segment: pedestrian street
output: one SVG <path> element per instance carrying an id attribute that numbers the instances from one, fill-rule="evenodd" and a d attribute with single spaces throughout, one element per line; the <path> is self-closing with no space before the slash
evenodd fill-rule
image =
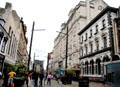
<path id="1" fill-rule="evenodd" d="M 42 87 L 78 87 L 78 82 L 73 81 L 72 84 L 68 84 L 66 85 L 62 84 L 62 82 L 60 80 L 58 84 L 56 80 L 51 80 L 51 85 L 48 85 L 46 80 L 45 84 L 44 85 L 44 81 Z M 30 86 L 29 84 L 29 87 L 34 87 L 33 84 L 34 84 L 33 82 Z M 25 84 L 23 87 L 27 87 Z M 37 84 L 39 85 L 39 83 Z M 37 86 L 39 87 L 41 86 Z M 38 80 L 38 82 L 39 82 L 39 81 Z"/>

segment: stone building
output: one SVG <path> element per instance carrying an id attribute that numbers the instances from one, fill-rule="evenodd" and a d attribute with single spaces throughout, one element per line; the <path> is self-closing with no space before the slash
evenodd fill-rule
<path id="1" fill-rule="evenodd" d="M 0 8 L 0 14 L 1 20 L 2 18 L 5 22 L 5 24 L 3 26 L 7 33 L 8 33 L 9 37 L 9 38 L 6 49 L 5 62 L 5 63 L 10 64 L 14 64 L 16 63 L 16 59 L 17 61 L 19 56 L 20 57 L 19 55 L 18 57 L 18 51 L 21 52 L 21 51 L 25 53 L 23 54 L 22 55 L 21 59 L 23 59 L 23 56 L 28 55 L 27 52 L 27 41 L 25 35 L 25 26 L 22 25 L 24 25 L 20 20 L 20 18 L 15 10 L 12 10 L 12 4 L 10 3 L 6 3 L 6 4 L 5 8 Z M 24 50 L 23 48 L 19 49 L 19 45 L 20 47 L 21 45 L 24 46 Z M 20 35 L 22 34 L 23 36 Z M 22 39 L 22 43 L 21 41 Z"/>
<path id="2" fill-rule="evenodd" d="M 113 27 L 114 22 L 112 21 L 117 18 L 118 18 L 118 10 L 117 8 L 109 7 L 109 6 L 102 10 L 93 20 L 92 20 L 79 32 L 80 42 L 80 62 L 81 76 L 90 77 L 88 78 L 92 77 L 99 78 L 104 77 L 105 73 L 106 75 L 105 65 L 110 62 L 117 60 L 118 57 L 115 56 L 114 47 L 114 36 L 116 36 L 113 32 L 114 28 Z"/>
<path id="3" fill-rule="evenodd" d="M 49 60 L 47 66 L 48 64 L 48 72 L 53 72 L 54 70 L 55 64 L 54 66 L 53 57 L 54 56 L 52 51 L 51 53 L 50 51 L 49 56 L 50 56 L 48 60 Z"/>
<path id="4" fill-rule="evenodd" d="M 2 17 L 6 22 L 4 26 L 10 37 L 10 39 L 8 43 L 9 45 L 8 44 L 7 54 L 5 60 L 5 62 L 11 64 L 15 64 L 17 57 L 17 49 L 19 37 L 20 25 L 20 19 L 15 10 L 12 10 L 12 5 L 10 3 L 6 3 L 5 9 L 4 7 L 3 10 L 4 8 L 4 12 L 2 16 Z"/>
<path id="5" fill-rule="evenodd" d="M 27 29 L 26 25 L 25 25 L 23 20 L 21 17 L 20 24 L 20 35 L 18 44 L 17 55 L 18 61 L 20 61 L 26 64 L 27 67 L 28 58 L 27 45 L 28 41 L 26 37 L 26 33 Z"/>
<path id="6" fill-rule="evenodd" d="M 0 72 L 3 72 L 3 68 L 4 64 L 5 56 L 7 54 L 7 50 L 8 40 L 10 39 L 9 35 L 5 29 L 4 27 L 5 21 L 5 20 L 1 18 L 1 14 L 0 17 Z M 1 9 L 0 8 L 0 10 L 1 10 Z"/>
<path id="7" fill-rule="evenodd" d="M 81 1 L 76 5 L 74 9 L 70 10 L 69 14 L 69 18 L 65 24 L 64 22 L 61 26 L 61 28 L 60 32 L 54 41 L 54 49 L 53 53 L 54 57 L 53 60 L 55 65 L 55 69 L 56 69 L 60 68 L 64 70 L 65 68 L 65 63 L 66 57 L 65 59 L 66 47 L 66 30 L 68 26 L 68 50 L 67 67 L 69 69 L 74 68 L 78 68 L 79 66 L 80 49 L 79 46 L 80 48 L 78 32 L 96 16 L 100 12 L 108 5 L 102 0 L 87 0 L 85 1 Z"/>

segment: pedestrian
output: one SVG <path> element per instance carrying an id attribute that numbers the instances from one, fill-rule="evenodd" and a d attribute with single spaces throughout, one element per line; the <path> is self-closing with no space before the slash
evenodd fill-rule
<path id="1" fill-rule="evenodd" d="M 47 76 L 47 84 L 50 85 L 51 85 L 51 79 L 52 77 L 50 72 Z"/>
<path id="2" fill-rule="evenodd" d="M 4 75 L 3 80 L 4 80 L 3 83 L 3 87 L 7 87 L 8 85 L 8 80 L 9 78 L 8 73 L 10 72 L 10 68 L 9 67 L 5 67 L 7 68 L 4 68 L 3 73 L 3 77 Z"/>
<path id="3" fill-rule="evenodd" d="M 60 75 L 58 74 L 55 75 L 57 83 L 59 84 L 59 79 Z"/>
<path id="4" fill-rule="evenodd" d="M 37 85 L 38 81 L 38 74 L 35 70 L 32 74 L 32 79 L 34 80 L 35 86 L 33 87 L 38 87 L 38 83 Z"/>
<path id="5" fill-rule="evenodd" d="M 62 74 L 61 79 L 62 84 L 65 84 L 65 74 Z"/>
<path id="6" fill-rule="evenodd" d="M 12 69 L 8 74 L 9 77 L 8 82 L 8 86 L 13 87 L 14 87 L 14 84 L 13 79 L 15 75 L 16 77 L 16 75 L 15 71 L 14 73 Z"/>
<path id="7" fill-rule="evenodd" d="M 43 72 L 41 72 L 39 73 L 40 83 L 40 87 L 42 87 L 42 83 L 44 76 Z"/>
<path id="8" fill-rule="evenodd" d="M 25 72 L 25 80 L 27 87 L 28 87 L 28 82 L 29 72 Z"/>
<path id="9" fill-rule="evenodd" d="M 48 73 L 44 72 L 44 86 L 45 84 L 45 83 L 47 79 L 47 74 Z"/>
<path id="10" fill-rule="evenodd" d="M 3 83 L 2 72 L 0 70 L 0 87 L 2 87 Z"/>

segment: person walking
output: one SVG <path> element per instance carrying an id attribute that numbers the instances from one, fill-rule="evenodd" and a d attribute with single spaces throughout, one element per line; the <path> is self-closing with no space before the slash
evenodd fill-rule
<path id="1" fill-rule="evenodd" d="M 25 80 L 27 87 L 28 87 L 28 82 L 29 72 L 25 72 Z"/>
<path id="2" fill-rule="evenodd" d="M 43 72 L 41 72 L 39 73 L 40 83 L 40 87 L 42 87 L 42 83 L 44 76 Z"/>
<path id="3" fill-rule="evenodd" d="M 7 68 L 4 68 L 3 73 L 3 77 L 4 75 L 3 80 L 4 80 L 3 83 L 3 87 L 8 87 L 8 80 L 9 78 L 8 73 L 10 72 L 10 68 L 9 67 L 5 67 Z"/>
<path id="4" fill-rule="evenodd" d="M 8 86 L 10 87 L 14 87 L 14 84 L 13 79 L 15 75 L 16 77 L 16 75 L 15 71 L 14 73 L 12 69 L 8 74 L 9 77 L 8 82 Z"/>
<path id="5" fill-rule="evenodd" d="M 45 83 L 47 79 L 47 74 L 48 73 L 44 72 L 44 86 L 45 84 Z"/>
<path id="6" fill-rule="evenodd" d="M 57 83 L 59 84 L 59 81 L 60 75 L 58 74 L 55 75 Z"/>
<path id="7" fill-rule="evenodd" d="M 0 87 L 2 87 L 3 83 L 2 72 L 0 72 Z"/>
<path id="8" fill-rule="evenodd" d="M 47 84 L 50 85 L 51 85 L 51 79 L 52 77 L 50 73 L 47 75 Z"/>
<path id="9" fill-rule="evenodd" d="M 32 74 L 32 79 L 34 80 L 35 86 L 33 87 L 38 87 L 38 83 L 37 85 L 38 81 L 38 74 L 35 70 Z"/>

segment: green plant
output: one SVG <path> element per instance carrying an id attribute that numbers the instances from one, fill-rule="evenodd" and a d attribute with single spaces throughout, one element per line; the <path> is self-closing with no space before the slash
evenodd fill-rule
<path id="1" fill-rule="evenodd" d="M 23 62 L 19 61 L 18 60 L 14 66 L 15 66 L 16 77 L 18 77 L 22 79 L 24 79 L 25 78 L 24 73 L 25 73 L 27 68 Z"/>
<path id="2" fill-rule="evenodd" d="M 76 76 L 76 75 L 75 71 L 71 70 L 67 70 L 67 74 L 71 74 L 72 76 Z"/>

